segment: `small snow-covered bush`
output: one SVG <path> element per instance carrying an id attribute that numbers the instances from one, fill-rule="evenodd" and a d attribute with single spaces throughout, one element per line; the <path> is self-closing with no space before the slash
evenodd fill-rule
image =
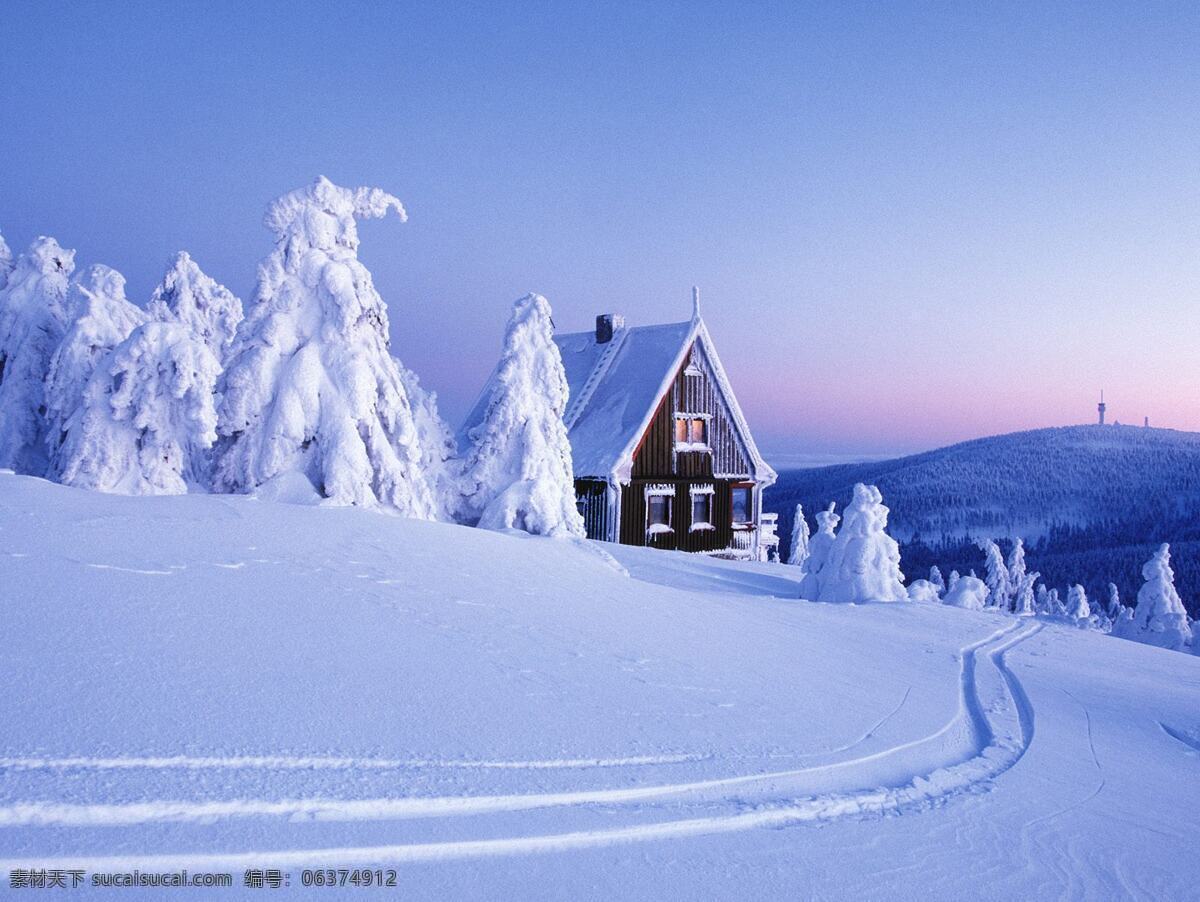
<path id="1" fill-rule="evenodd" d="M 973 610 L 982 610 L 987 603 L 989 591 L 988 586 L 981 580 L 973 576 L 961 576 L 948 591 L 943 600 L 945 604 L 956 607 Z"/>
<path id="2" fill-rule="evenodd" d="M 855 486 L 853 499 L 845 514 L 841 528 L 830 548 L 828 560 L 821 573 L 819 601 L 845 603 L 906 601 L 908 596 L 903 584 L 898 543 L 886 533 L 888 508 L 882 504 L 882 496 L 877 487 L 860 484 Z"/>
<path id="3" fill-rule="evenodd" d="M 65 332 L 67 320 L 67 295 L 70 276 L 74 268 L 74 251 L 62 249 L 53 238 L 39 237 L 14 262 L 6 244 L 0 239 L 0 334 L 0 466 L 23 474 L 44 476 L 48 466 L 45 380 L 53 355 Z"/>
<path id="4" fill-rule="evenodd" d="M 483 420 L 469 432 L 472 444 L 465 461 L 464 490 L 465 517 L 484 528 L 521 530 L 535 534 L 584 536 L 583 520 L 576 507 L 571 449 L 563 419 L 569 391 L 560 353 L 554 341 L 550 305 L 543 296 L 532 293 L 515 301 L 506 332 L 504 347 Z"/>
<path id="5" fill-rule="evenodd" d="M 941 599 L 937 586 L 931 581 L 924 579 L 915 579 L 907 588 L 908 599 L 914 602 L 935 604 L 940 603 Z"/>

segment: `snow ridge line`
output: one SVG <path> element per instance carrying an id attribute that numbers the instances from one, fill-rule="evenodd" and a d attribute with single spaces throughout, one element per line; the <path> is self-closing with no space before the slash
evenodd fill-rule
<path id="1" fill-rule="evenodd" d="M 347 769 L 380 770 L 431 768 L 523 770 L 548 770 L 660 765 L 695 762 L 711 758 L 706 754 L 680 754 L 672 755 L 594 758 L 529 760 L 405 759 L 323 756 L 220 756 L 76 757 L 51 758 L 43 757 L 0 757 L 0 770 L 42 770 L 75 769 L 98 770 L 149 769 L 198 769 L 342 770 Z"/>
<path id="2" fill-rule="evenodd" d="M 960 697 L 960 710 L 954 719 L 930 736 L 863 757 L 828 765 L 781 772 L 666 785 L 523 795 L 372 799 L 239 800 L 206 802 L 164 801 L 110 805 L 84 805 L 31 802 L 0 808 L 0 826 L 42 825 L 65 826 L 124 826 L 154 822 L 206 821 L 235 817 L 286 817 L 296 820 L 352 821 L 474 815 L 592 804 L 621 804 L 673 797 L 689 802 L 729 801 L 729 790 L 738 789 L 741 800 L 752 794 L 774 796 L 807 790 L 801 776 L 827 777 L 841 770 L 898 757 L 891 771 L 873 769 L 848 775 L 852 791 L 818 794 L 801 805 L 788 807 L 789 817 L 800 820 L 897 807 L 946 795 L 999 775 L 1021 757 L 1032 734 L 1032 711 L 1020 686 L 1003 661 L 1003 653 L 1041 628 L 1039 624 L 1014 624 L 962 649 L 961 670 L 975 680 L 975 652 L 993 643 L 986 659 L 996 667 L 999 685 L 1007 688 L 1017 710 L 983 710 L 974 684 L 970 687 L 973 698 Z M 926 776 L 913 776 L 911 756 L 901 754 L 917 747 L 931 758 L 919 761 Z M 989 742 L 962 748 L 961 737 L 967 731 L 973 739 L 985 735 Z M 944 735 L 953 733 L 955 741 L 944 747 Z M 998 725 L 974 722 L 995 717 Z M 899 787 L 870 790 L 866 786 Z M 962 723 L 964 711 L 971 723 Z"/>

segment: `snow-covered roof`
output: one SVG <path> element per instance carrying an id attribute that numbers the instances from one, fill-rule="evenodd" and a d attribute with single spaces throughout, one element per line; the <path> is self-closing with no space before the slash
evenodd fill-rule
<path id="1" fill-rule="evenodd" d="M 564 417 L 571 445 L 576 478 L 628 480 L 635 452 L 694 341 L 702 343 L 751 464 L 755 478 L 771 483 L 776 475 L 759 454 L 701 317 L 684 322 L 616 329 L 610 342 L 598 343 L 594 330 L 555 335 L 571 393 Z M 469 431 L 483 420 L 491 394 L 494 372 L 459 432 L 460 446 L 466 446 Z"/>

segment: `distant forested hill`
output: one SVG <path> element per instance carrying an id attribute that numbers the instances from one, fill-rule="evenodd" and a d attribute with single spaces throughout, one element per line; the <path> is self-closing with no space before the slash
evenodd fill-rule
<path id="1" fill-rule="evenodd" d="M 878 485 L 891 512 L 889 532 L 901 543 L 904 569 L 909 578 L 925 577 L 929 566 L 936 562 L 948 576 L 950 569 L 983 571 L 983 556 L 974 545 L 981 538 L 997 538 L 1007 554 L 1012 539 L 1021 535 L 1029 547 L 1029 567 L 1041 571 L 1048 587 L 1082 582 L 1091 598 L 1107 595 L 1107 583 L 1116 583 L 1125 601 L 1131 604 L 1141 583 L 1140 566 L 1159 542 L 1170 541 L 1178 588 L 1194 617 L 1200 610 L 1200 434 L 1163 429 L 1093 425 L 1036 430 L 980 439 L 894 460 L 782 472 L 778 484 L 766 493 L 765 508 L 779 513 L 783 547 L 788 547 L 795 503 L 802 503 L 812 529 L 815 512 L 835 500 L 840 510 L 849 500 L 856 481 Z"/>

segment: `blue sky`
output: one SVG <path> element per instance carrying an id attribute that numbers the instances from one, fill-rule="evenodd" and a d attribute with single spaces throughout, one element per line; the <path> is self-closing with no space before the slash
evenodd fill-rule
<path id="1" fill-rule="evenodd" d="M 109 263 L 128 276 L 130 298 L 144 303 L 171 253 L 185 248 L 215 277 L 249 299 L 256 263 L 271 247 L 260 218 L 268 200 L 323 173 L 338 183 L 378 185 L 402 197 L 411 218 L 364 225 L 362 254 L 391 310 L 394 351 L 438 391 L 451 421 L 464 414 L 496 356 L 510 300 L 532 289 L 549 296 L 562 329 L 586 328 L 598 311 L 622 311 L 635 324 L 686 318 L 692 284 L 701 285 L 706 315 L 759 442 L 774 454 L 857 454 L 915 450 L 998 431 L 1091 420 L 1099 388 L 1106 388 L 1110 419 L 1200 430 L 1195 388 L 1200 375 L 1200 8 L 1193 4 L 540 4 L 68 4 L 58 7 L 6 2 L 0 70 L 0 229 L 17 251 L 40 233 L 78 249 L 77 261 Z"/>

